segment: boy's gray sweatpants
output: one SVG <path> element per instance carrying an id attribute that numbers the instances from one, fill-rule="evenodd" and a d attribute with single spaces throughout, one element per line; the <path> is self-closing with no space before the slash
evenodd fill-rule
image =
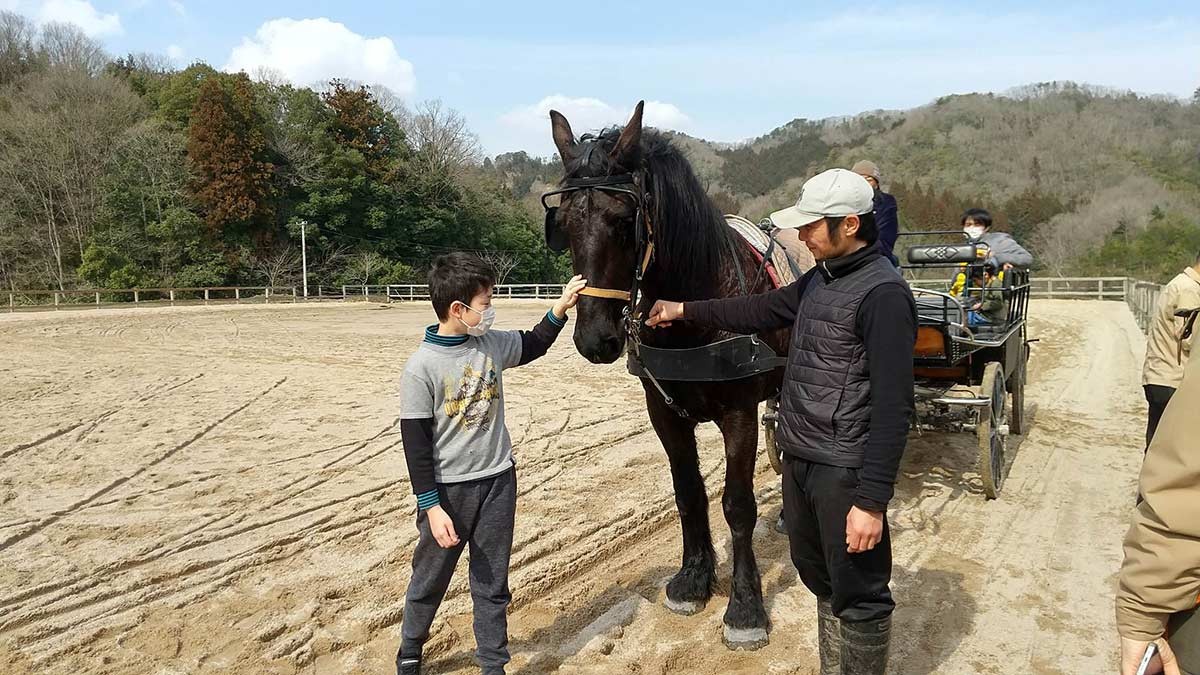
<path id="1" fill-rule="evenodd" d="M 501 672 L 509 659 L 506 611 L 511 599 L 508 578 L 515 515 L 516 481 L 514 468 L 494 477 L 470 482 L 438 485 L 440 505 L 452 518 L 460 543 L 452 549 L 442 549 L 432 535 L 426 512 L 419 511 L 417 521 L 420 537 L 413 556 L 413 572 L 407 592 L 403 617 L 400 653 L 406 656 L 418 656 L 427 639 L 436 612 L 445 594 L 462 551 L 469 544 L 469 581 L 473 604 L 473 618 L 477 660 L 484 672 Z"/>

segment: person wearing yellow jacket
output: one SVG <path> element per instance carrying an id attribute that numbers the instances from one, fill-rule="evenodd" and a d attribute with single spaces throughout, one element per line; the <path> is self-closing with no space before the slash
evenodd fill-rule
<path id="1" fill-rule="evenodd" d="M 1139 486 L 1144 499 L 1137 507 L 1124 543 L 1125 560 L 1121 568 L 1116 603 L 1116 618 L 1121 641 L 1121 675 L 1134 675 L 1150 641 L 1155 643 L 1161 651 L 1162 666 L 1168 675 L 1200 675 L 1200 613 L 1195 612 L 1200 598 L 1200 414 L 1200 359 L 1191 359 L 1179 387 L 1165 411 L 1142 468 Z M 1155 666 L 1148 673 L 1160 672 Z"/>

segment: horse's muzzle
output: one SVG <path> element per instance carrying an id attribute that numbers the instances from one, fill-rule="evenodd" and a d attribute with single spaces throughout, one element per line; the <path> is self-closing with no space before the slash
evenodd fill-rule
<path id="1" fill-rule="evenodd" d="M 593 364 L 605 364 L 614 362 L 624 353 L 626 342 L 624 335 L 609 336 L 583 335 L 576 333 L 574 339 L 578 352 Z"/>

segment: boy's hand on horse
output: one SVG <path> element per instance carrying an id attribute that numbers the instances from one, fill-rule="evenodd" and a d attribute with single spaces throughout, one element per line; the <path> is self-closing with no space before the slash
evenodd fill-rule
<path id="1" fill-rule="evenodd" d="M 650 327 L 669 327 L 673 321 L 677 320 L 684 319 L 684 303 L 678 302 L 658 300 L 651 309 L 645 324 Z"/>
<path id="2" fill-rule="evenodd" d="M 459 539 L 456 533 L 452 519 L 439 504 L 428 509 L 427 514 L 432 534 L 440 547 L 447 549 L 451 548 L 459 544 Z"/>
<path id="3" fill-rule="evenodd" d="M 565 286 L 562 295 L 554 304 L 552 311 L 556 318 L 560 319 L 565 319 L 566 315 L 566 311 L 576 306 L 579 299 L 579 293 L 587 284 L 587 280 L 583 279 L 581 275 L 574 275 Z"/>
<path id="4" fill-rule="evenodd" d="M 852 554 L 865 552 L 874 548 L 882 540 L 883 522 L 883 513 L 879 512 L 867 511 L 856 506 L 852 506 L 847 516 L 846 525 L 846 540 L 848 552 Z"/>

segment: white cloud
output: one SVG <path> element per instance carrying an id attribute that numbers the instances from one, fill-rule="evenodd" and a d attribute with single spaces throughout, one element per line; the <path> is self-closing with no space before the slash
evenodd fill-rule
<path id="1" fill-rule="evenodd" d="M 280 73 L 298 85 L 309 85 L 335 78 L 341 78 L 386 86 L 402 96 L 410 95 L 415 89 L 416 83 L 412 63 L 400 57 L 392 40 L 385 37 L 366 38 L 352 31 L 343 24 L 324 18 L 295 20 L 289 17 L 269 21 L 260 26 L 253 38 L 244 38 L 241 44 L 233 49 L 223 70 L 253 72 L 264 67 Z"/>
<path id="2" fill-rule="evenodd" d="M 102 14 L 87 0 L 43 0 L 35 15 L 39 23 L 60 22 L 75 24 L 89 36 L 118 35 L 123 32 L 118 13 Z"/>
<path id="3" fill-rule="evenodd" d="M 186 8 L 183 3 L 178 0 L 168 0 L 168 4 L 178 16 L 186 18 L 188 14 Z"/>
<path id="4" fill-rule="evenodd" d="M 544 98 L 535 104 L 519 107 L 503 115 L 500 119 L 500 125 L 510 134 L 504 145 L 527 150 L 536 155 L 549 155 L 556 152 L 551 139 L 549 111 L 556 110 L 566 117 L 576 135 L 614 125 L 625 125 L 634 110 L 632 102 L 627 108 L 616 107 L 597 98 L 573 98 L 557 94 Z M 645 126 L 687 132 L 692 126 L 692 120 L 675 105 L 657 101 L 646 101 L 642 120 Z"/>
<path id="5" fill-rule="evenodd" d="M 167 47 L 166 52 L 169 58 L 177 62 L 182 60 L 185 54 L 184 49 L 176 44 L 172 44 Z"/>

